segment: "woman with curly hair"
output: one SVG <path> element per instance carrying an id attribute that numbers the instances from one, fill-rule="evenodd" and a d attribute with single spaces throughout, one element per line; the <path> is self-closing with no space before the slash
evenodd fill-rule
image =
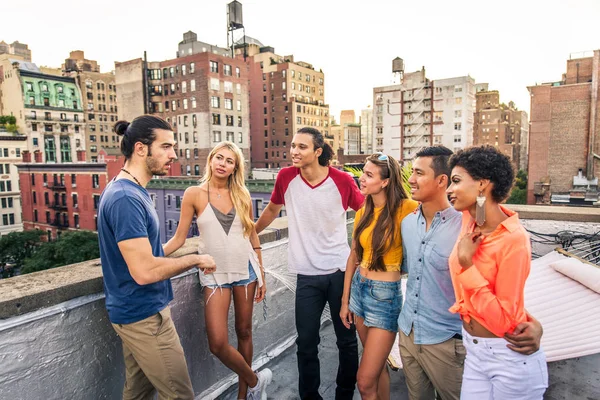
<path id="1" fill-rule="evenodd" d="M 395 340 L 398 330 L 398 320 L 402 303 L 402 296 L 400 283 L 402 258 L 401 225 L 402 219 L 417 208 L 418 203 L 409 199 L 403 187 L 399 163 L 393 157 L 383 154 L 373 154 L 367 158 L 363 173 L 359 180 L 361 193 L 366 197 L 364 206 L 356 213 L 351 252 L 347 262 L 340 317 L 347 329 L 354 323 L 363 346 L 363 352 L 357 375 L 357 383 L 362 399 L 378 399 L 385 400 L 390 398 L 390 389 L 389 376 L 386 366 L 386 361 Z"/>
<path id="2" fill-rule="evenodd" d="M 457 302 L 450 308 L 451 312 L 460 314 L 463 322 L 463 342 L 467 352 L 464 368 L 461 399 L 471 400 L 488 399 L 542 399 L 548 384 L 546 357 L 541 349 L 530 355 L 524 355 L 510 350 L 503 335 L 512 333 L 518 324 L 527 321 L 528 316 L 524 307 L 524 285 L 530 271 L 531 251 L 529 235 L 521 224 L 517 214 L 501 204 L 508 196 L 513 185 L 514 171 L 509 158 L 492 146 L 470 147 L 455 154 L 450 161 L 451 173 L 451 184 L 447 191 L 454 208 L 463 213 L 461 233 L 449 260 L 450 270 Z"/>

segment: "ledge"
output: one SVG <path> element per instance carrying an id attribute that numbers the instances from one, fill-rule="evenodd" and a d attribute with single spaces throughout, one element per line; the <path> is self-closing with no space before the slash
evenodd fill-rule
<path id="1" fill-rule="evenodd" d="M 518 213 L 521 219 L 549 220 L 575 222 L 587 222 L 600 223 L 600 208 L 560 206 L 523 205 L 507 204 L 506 206 L 510 209 Z"/>
<path id="2" fill-rule="evenodd" d="M 55 305 L 74 298 L 103 292 L 102 272 L 99 259 L 80 263 L 0 280 L 0 320 L 5 319 Z M 600 223 L 600 209 L 591 208 L 548 206 L 509 205 L 507 207 L 519 213 L 521 219 L 538 220 L 549 220 L 571 222 L 581 222 Z M 277 219 L 259 235 L 261 244 L 274 242 L 288 237 L 287 217 L 282 217 Z M 194 254 L 197 250 L 199 238 L 191 238 L 171 257 L 177 257 L 189 254 Z M 355 213 L 349 210 L 347 218 L 353 218 Z"/>
<path id="3" fill-rule="evenodd" d="M 0 320 L 5 319 L 55 305 L 77 297 L 103 292 L 103 278 L 100 259 L 96 259 L 84 262 L 0 280 Z M 273 242 L 287 237 L 287 217 L 277 219 L 259 235 L 261 243 Z M 182 247 L 169 257 L 178 257 L 196 253 L 199 239 L 197 237 L 188 239 Z"/>

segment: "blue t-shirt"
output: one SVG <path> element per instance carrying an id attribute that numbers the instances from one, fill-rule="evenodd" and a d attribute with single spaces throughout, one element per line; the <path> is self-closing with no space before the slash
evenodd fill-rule
<path id="1" fill-rule="evenodd" d="M 169 279 L 151 284 L 145 285 L 139 285 L 132 277 L 125 261 L 118 247 L 119 242 L 136 238 L 147 237 L 152 247 L 152 252 L 155 257 L 163 257 L 164 253 L 160 240 L 159 219 L 150 197 L 146 189 L 131 181 L 124 179 L 110 182 L 101 195 L 97 218 L 100 252 L 104 281 L 104 288 L 106 299 L 106 305 L 110 321 L 116 324 L 127 324 L 140 321 L 164 309 L 173 298 L 172 286 Z"/>

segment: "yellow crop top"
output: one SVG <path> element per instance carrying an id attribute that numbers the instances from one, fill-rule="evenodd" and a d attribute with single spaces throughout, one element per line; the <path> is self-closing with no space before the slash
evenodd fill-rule
<path id="1" fill-rule="evenodd" d="M 375 214 L 373 220 L 369 226 L 364 229 L 359 238 L 359 242 L 363 248 L 363 259 L 360 265 L 363 268 L 368 268 L 371 262 L 372 254 L 372 236 L 373 230 L 383 207 L 373 209 Z M 397 230 L 396 235 L 393 239 L 393 244 L 391 248 L 384 256 L 383 260 L 387 271 L 400 271 L 403 255 L 401 235 L 400 229 Z M 397 212 L 397 225 L 399 228 L 404 217 L 414 211 L 418 206 L 418 202 L 410 199 L 403 200 L 400 208 Z M 359 222 L 363 215 L 364 211 L 364 206 L 356 213 L 354 225 L 354 234 Z"/>

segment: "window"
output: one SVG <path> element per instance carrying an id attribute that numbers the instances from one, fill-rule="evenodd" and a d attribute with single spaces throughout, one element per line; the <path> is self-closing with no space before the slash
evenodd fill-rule
<path id="1" fill-rule="evenodd" d="M 226 126 L 234 126 L 234 119 L 232 115 L 226 115 Z"/>
<path id="2" fill-rule="evenodd" d="M 238 67 L 237 66 L 235 70 L 236 72 L 236 77 L 238 77 L 239 79 L 240 75 L 240 68 Z"/>
<path id="3" fill-rule="evenodd" d="M 236 92 L 239 96 L 241 93 L 241 84 L 237 83 L 236 86 Z"/>
<path id="4" fill-rule="evenodd" d="M 190 66 L 189 73 L 191 74 L 195 73 L 195 64 L 193 61 L 191 64 L 190 62 Z"/>
<path id="5" fill-rule="evenodd" d="M 211 90 L 220 90 L 220 83 L 219 79 L 213 78 L 210 79 L 210 84 Z"/>
<path id="6" fill-rule="evenodd" d="M 454 117 L 457 118 L 461 118 L 462 116 L 462 110 L 455 110 L 454 113 Z"/>
<path id="7" fill-rule="evenodd" d="M 190 83 L 190 91 L 196 91 L 196 84 L 195 80 L 191 80 Z"/>
<path id="8" fill-rule="evenodd" d="M 462 129 L 462 123 L 454 123 L 454 130 L 459 131 Z"/>
<path id="9" fill-rule="evenodd" d="M 99 175 L 97 174 L 93 174 L 92 177 L 92 188 L 98 188 L 99 186 Z"/>
<path id="10" fill-rule="evenodd" d="M 53 136 L 45 136 L 44 139 L 44 147 L 46 162 L 56 162 L 56 150 L 55 141 Z"/>
<path id="11" fill-rule="evenodd" d="M 243 143 L 243 135 L 240 131 L 238 134 L 238 143 Z"/>
<path id="12" fill-rule="evenodd" d="M 218 63 L 214 61 L 210 61 L 210 72 L 214 73 L 218 73 Z"/>
<path id="13" fill-rule="evenodd" d="M 224 92 L 229 93 L 233 93 L 233 86 L 232 82 L 226 81 L 224 81 Z"/>
<path id="14" fill-rule="evenodd" d="M 78 208 L 78 195 L 76 194 L 72 194 L 73 209 L 74 208 Z"/>
<path id="15" fill-rule="evenodd" d="M 282 82 L 282 90 L 286 90 L 286 82 L 284 82 L 286 81 Z"/>
<path id="16" fill-rule="evenodd" d="M 181 66 L 181 69 L 182 75 L 186 75 L 186 66 L 185 64 Z"/>
<path id="17" fill-rule="evenodd" d="M 227 141 L 235 142 L 234 141 L 234 132 L 228 132 L 226 133 Z"/>
<path id="18" fill-rule="evenodd" d="M 457 92 L 462 92 L 462 88 L 463 90 L 462 86 L 455 86 L 454 91 Z"/>
<path id="19" fill-rule="evenodd" d="M 183 107 L 184 109 L 188 109 L 188 99 L 183 99 Z"/>
<path id="20" fill-rule="evenodd" d="M 462 104 L 462 97 L 458 97 L 456 98 L 455 99 L 455 104 Z"/>
<path id="21" fill-rule="evenodd" d="M 224 64 L 223 68 L 224 74 L 224 75 L 231 76 L 232 74 L 232 70 L 231 65 Z"/>
<path id="22" fill-rule="evenodd" d="M 220 98 L 217 96 L 211 96 L 211 107 L 216 108 L 220 108 Z"/>
<path id="23" fill-rule="evenodd" d="M 238 123 L 237 125 L 238 127 L 242 127 L 242 118 L 243 117 L 239 116 L 236 118 L 238 119 Z"/>
<path id="24" fill-rule="evenodd" d="M 181 85 L 182 94 L 183 93 L 187 93 L 187 82 L 185 81 L 183 81 Z"/>
<path id="25" fill-rule="evenodd" d="M 213 143 L 214 141 L 216 143 L 221 142 L 221 132 L 219 131 L 213 131 Z"/>
<path id="26" fill-rule="evenodd" d="M 221 125 L 221 123 L 220 114 L 214 114 L 213 112 L 212 117 L 212 124 L 215 125 Z"/>
<path id="27" fill-rule="evenodd" d="M 100 195 L 93 194 L 95 195 L 93 195 L 94 209 L 97 210 L 98 208 L 100 198 Z"/>
<path id="28" fill-rule="evenodd" d="M 232 99 L 225 98 L 224 100 L 225 102 L 224 107 L 225 105 L 225 109 L 229 110 L 233 110 L 233 103 Z"/>
<path id="29" fill-rule="evenodd" d="M 71 156 L 71 150 L 70 141 L 69 137 L 65 136 L 60 136 L 60 140 L 61 162 L 70 162 L 72 161 Z"/>

